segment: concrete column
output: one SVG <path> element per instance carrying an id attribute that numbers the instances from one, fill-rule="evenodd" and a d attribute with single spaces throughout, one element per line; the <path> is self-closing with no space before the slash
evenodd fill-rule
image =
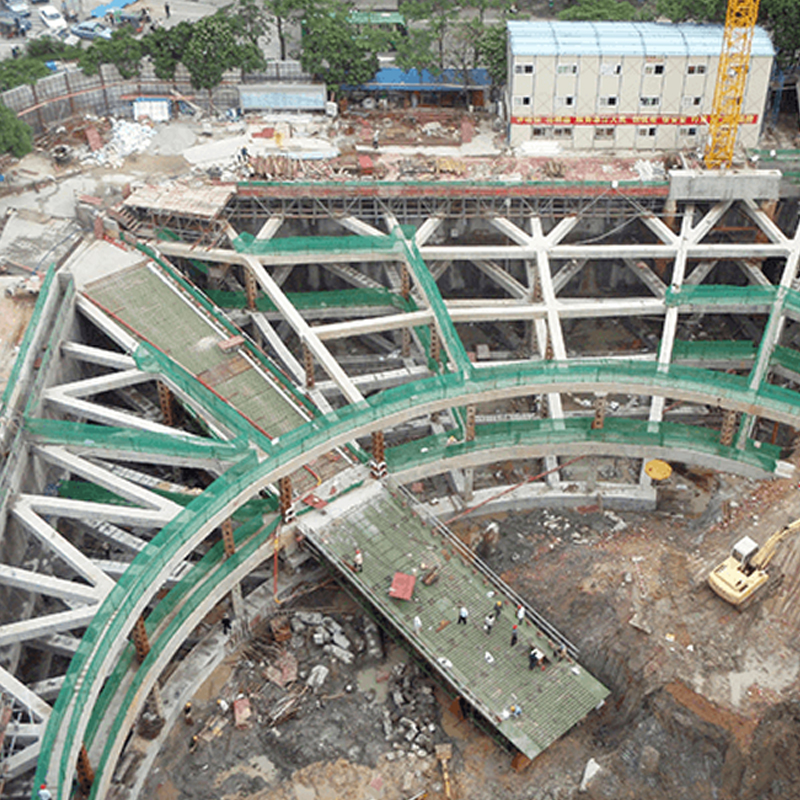
<path id="1" fill-rule="evenodd" d="M 384 433 L 382 430 L 372 431 L 372 459 L 370 464 L 372 477 L 378 479 L 386 477 L 387 469 L 385 458 L 385 444 Z"/>
<path id="2" fill-rule="evenodd" d="M 159 401 L 164 422 L 167 426 L 173 426 L 174 422 L 172 398 L 172 394 L 167 385 L 158 380 L 157 386 Z"/>

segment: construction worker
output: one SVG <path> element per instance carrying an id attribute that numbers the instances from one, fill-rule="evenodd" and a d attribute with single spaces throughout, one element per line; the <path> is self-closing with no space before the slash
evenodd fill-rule
<path id="1" fill-rule="evenodd" d="M 533 644 L 529 654 L 529 670 L 533 670 L 535 666 L 540 665 L 543 671 L 545 667 L 544 660 L 545 657 L 543 652 Z"/>
<path id="2" fill-rule="evenodd" d="M 422 623 L 419 616 L 415 616 L 413 619 L 413 626 L 415 634 L 419 635 L 422 627 Z"/>
<path id="3" fill-rule="evenodd" d="M 517 621 L 518 625 L 522 625 L 524 621 L 525 617 L 525 610 L 521 603 L 518 607 L 516 617 L 517 615 Z"/>
<path id="4" fill-rule="evenodd" d="M 510 646 L 514 648 L 518 641 L 518 636 L 517 625 L 513 625 L 512 630 Z"/>
<path id="5" fill-rule="evenodd" d="M 183 711 L 184 721 L 187 726 L 193 725 L 192 708 L 192 704 L 189 700 L 184 706 Z"/>
<path id="6" fill-rule="evenodd" d="M 491 613 L 485 617 L 484 624 L 484 629 L 488 635 L 490 635 L 495 621 L 495 616 Z"/>
<path id="7" fill-rule="evenodd" d="M 463 604 L 460 608 L 458 617 L 457 624 L 462 624 L 466 625 L 468 616 L 468 610 Z"/>
<path id="8" fill-rule="evenodd" d="M 512 704 L 509 709 L 510 714 L 514 717 L 518 717 L 521 716 L 522 711 L 520 706 L 516 704 Z"/>
<path id="9" fill-rule="evenodd" d="M 361 551 L 357 548 L 355 552 L 354 560 L 354 564 L 353 568 L 355 572 L 360 573 L 363 571 L 363 555 Z"/>
<path id="10" fill-rule="evenodd" d="M 52 800 L 52 794 L 47 788 L 46 783 L 42 783 L 40 787 L 38 792 L 38 796 L 39 800 Z"/>
<path id="11" fill-rule="evenodd" d="M 503 603 L 502 599 L 498 599 L 494 605 L 493 611 L 495 618 L 499 618 L 500 614 L 502 613 L 503 607 Z"/>
<path id="12" fill-rule="evenodd" d="M 229 616 L 226 612 L 221 619 L 222 626 L 224 635 L 229 635 L 231 631 L 232 627 L 232 623 Z"/>
<path id="13" fill-rule="evenodd" d="M 191 738 L 189 748 L 190 753 L 194 752 L 197 748 L 200 740 L 198 735 L 193 735 Z"/>

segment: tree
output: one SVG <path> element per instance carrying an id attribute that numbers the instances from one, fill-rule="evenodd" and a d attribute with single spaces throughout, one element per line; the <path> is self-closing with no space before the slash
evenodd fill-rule
<path id="1" fill-rule="evenodd" d="M 15 59 L 6 59 L 0 63 L 0 92 L 19 86 L 27 84 L 34 84 L 38 79 L 48 76 L 51 72 L 40 59 L 29 57 Z"/>
<path id="2" fill-rule="evenodd" d="M 559 20 L 585 20 L 589 21 L 600 20 L 626 21 L 639 19 L 640 15 L 635 7 L 625 0 L 579 0 L 578 4 L 562 11 L 558 15 Z M 666 0 L 670 2 L 683 2 L 683 0 Z"/>
<path id="3" fill-rule="evenodd" d="M 438 74 L 445 66 L 445 39 L 458 18 L 460 7 L 457 0 L 406 0 L 400 4 L 400 11 L 408 21 L 418 22 L 423 27 L 410 29 L 405 48 L 398 47 L 399 55 L 404 49 L 403 58 L 407 64 L 416 61 Z M 435 53 L 430 52 L 430 43 L 434 45 Z"/>
<path id="4" fill-rule="evenodd" d="M 349 8 L 344 4 L 316 9 L 307 15 L 304 22 L 303 48 L 300 60 L 304 70 L 325 80 L 328 90 L 341 91 L 347 86 L 358 86 L 372 79 L 377 72 L 379 65 L 377 54 L 378 38 L 368 29 L 360 31 L 349 21 Z"/>
<path id="5" fill-rule="evenodd" d="M 123 78 L 130 78 L 139 74 L 144 49 L 142 43 L 136 39 L 126 30 L 118 30 L 113 33 L 111 40 L 96 39 L 82 55 L 79 60 L 79 65 L 86 75 L 96 75 L 99 71 L 101 64 L 110 63 L 115 66 Z"/>
<path id="6" fill-rule="evenodd" d="M 190 74 L 192 85 L 198 89 L 207 89 L 210 93 L 220 83 L 225 72 L 235 67 L 240 67 L 247 72 L 264 67 L 263 54 L 250 42 L 239 44 L 236 38 L 234 26 L 230 18 L 223 12 L 219 11 L 213 15 L 205 17 L 194 23 L 191 38 L 185 48 L 182 60 Z"/>
<path id="7" fill-rule="evenodd" d="M 30 126 L 18 119 L 12 111 L 4 106 L 0 105 L 0 153 L 11 153 L 15 158 L 20 158 L 32 151 L 32 132 Z"/>
<path id="8" fill-rule="evenodd" d="M 705 21 L 724 22 L 727 5 L 727 0 L 657 0 L 656 9 L 658 15 L 667 17 L 674 22 L 693 20 L 701 22 Z"/>
<path id="9" fill-rule="evenodd" d="M 170 28 L 158 28 L 142 38 L 142 44 L 145 51 L 151 58 L 156 76 L 162 80 L 170 80 L 174 79 L 176 67 L 182 61 L 184 53 L 193 33 L 193 25 L 187 22 L 181 22 Z"/>
<path id="10" fill-rule="evenodd" d="M 800 4 L 795 0 L 763 0 L 760 9 L 762 20 L 771 31 L 772 39 L 777 51 L 777 59 L 780 66 L 784 68 L 797 64 L 800 47 Z"/>
<path id="11" fill-rule="evenodd" d="M 486 28 L 478 41 L 478 46 L 480 61 L 488 71 L 491 80 L 494 85 L 500 86 L 506 83 L 508 70 L 507 59 L 507 45 L 506 30 L 504 25 L 494 25 Z"/>
<path id="12" fill-rule="evenodd" d="M 268 17 L 275 27 L 279 42 L 281 60 L 287 60 L 287 38 L 286 27 L 293 23 L 299 23 L 306 13 L 310 12 L 317 4 L 310 0 L 265 0 L 265 6 Z"/>
<path id="13" fill-rule="evenodd" d="M 260 39 L 268 34 L 268 19 L 264 6 L 256 0 L 238 0 L 234 5 L 228 6 L 223 9 L 232 21 L 237 38 L 250 42 L 257 47 Z"/>

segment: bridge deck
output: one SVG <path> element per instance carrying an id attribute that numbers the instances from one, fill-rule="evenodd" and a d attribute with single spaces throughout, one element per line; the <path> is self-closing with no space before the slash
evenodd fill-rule
<path id="1" fill-rule="evenodd" d="M 312 547 L 325 555 L 358 594 L 366 598 L 457 693 L 466 699 L 508 742 L 532 759 L 580 721 L 608 695 L 608 690 L 573 659 L 558 659 L 553 647 L 565 639 L 529 607 L 526 621 L 520 628 L 518 645 L 509 646 L 519 597 L 486 567 L 445 528 L 418 515 L 404 494 L 395 490 L 394 496 L 377 482 L 331 503 L 326 509 L 304 515 L 302 526 Z M 388 592 L 397 571 L 416 577 L 412 600 L 392 599 Z M 484 631 L 484 619 L 499 597 L 505 605 L 490 635 Z M 529 669 L 528 654 L 533 643 L 547 655 L 546 669 Z M 356 546 L 364 553 L 363 571 L 356 573 L 352 567 Z M 462 603 L 470 611 L 466 627 L 456 622 Z M 438 580 L 426 586 L 422 578 L 436 567 Z M 519 705 L 523 713 L 517 717 L 508 714 L 511 704 Z M 414 630 L 414 616 L 420 617 L 422 627 L 418 634 Z"/>

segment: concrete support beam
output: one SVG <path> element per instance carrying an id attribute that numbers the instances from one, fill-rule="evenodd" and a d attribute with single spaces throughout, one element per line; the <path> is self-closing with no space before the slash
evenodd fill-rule
<path id="1" fill-rule="evenodd" d="M 139 346 L 138 340 L 129 333 L 120 325 L 107 316 L 102 310 L 84 296 L 78 295 L 76 299 L 76 307 L 84 317 L 105 333 L 122 349 L 125 354 L 133 354 Z"/>
<path id="2" fill-rule="evenodd" d="M 666 294 L 667 286 L 652 270 L 646 262 L 639 260 L 625 259 L 625 263 L 636 277 L 658 298 L 664 298 Z"/>
<path id="3" fill-rule="evenodd" d="M 0 584 L 28 591 L 34 593 L 58 598 L 68 603 L 97 603 L 104 597 L 105 593 L 97 587 L 61 579 L 41 573 L 10 566 L 0 564 Z"/>
<path id="4" fill-rule="evenodd" d="M 554 292 L 557 294 L 566 286 L 571 279 L 581 271 L 587 262 L 587 259 L 573 259 L 563 266 L 553 277 L 553 282 Z"/>
<path id="5" fill-rule="evenodd" d="M 775 243 L 786 243 L 788 240 L 786 236 L 775 223 L 768 213 L 752 199 L 744 199 L 741 204 L 747 214 L 758 226 L 768 240 Z"/>
<path id="6" fill-rule="evenodd" d="M 247 256 L 246 261 L 248 268 L 252 270 L 258 282 L 291 326 L 302 342 L 306 344 L 325 371 L 339 387 L 348 402 L 355 403 L 364 402 L 364 398 L 349 378 L 302 317 L 257 259 Z"/>
<path id="7" fill-rule="evenodd" d="M 90 346 L 75 342 L 62 342 L 61 347 L 62 355 L 85 363 L 89 363 L 118 370 L 129 370 L 136 369 L 135 359 L 127 355 L 114 351 Z"/>
<path id="8" fill-rule="evenodd" d="M 100 605 L 92 605 L 21 621 L 0 626 L 0 646 L 23 642 L 38 638 L 46 634 L 54 633 L 86 627 L 90 624 Z"/>
<path id="9" fill-rule="evenodd" d="M 643 215 L 639 218 L 664 244 L 675 244 L 677 238 L 673 230 L 658 217 L 651 215 Z"/>
<path id="10" fill-rule="evenodd" d="M 256 235 L 257 240 L 263 241 L 272 239 L 282 225 L 284 220 L 282 216 L 276 215 L 277 216 L 270 217 L 262 226 Z"/>
<path id="11" fill-rule="evenodd" d="M 700 285 L 717 264 L 718 260 L 707 260 L 699 263 L 692 271 L 683 283 L 689 285 Z"/>
<path id="12" fill-rule="evenodd" d="M 417 230 L 414 236 L 414 240 L 417 246 L 419 247 L 423 246 L 438 229 L 442 223 L 442 219 L 437 217 L 428 217 L 425 221 Z"/>
<path id="13" fill-rule="evenodd" d="M 77 651 L 80 644 L 80 638 L 70 635 L 53 633 L 41 636 L 36 639 L 29 642 L 29 646 L 39 650 L 68 658 L 72 658 Z"/>
<path id="14" fill-rule="evenodd" d="M 346 282 L 358 288 L 385 289 L 386 287 L 382 284 L 349 264 L 325 264 L 325 269 L 331 273 L 336 275 Z M 359 256 L 353 255 L 350 260 L 356 260 Z"/>
<path id="15" fill-rule="evenodd" d="M 20 495 L 11 508 L 11 512 L 16 519 L 45 546 L 62 558 L 80 575 L 94 586 L 103 596 L 113 588 L 114 583 L 79 550 L 36 513 L 36 507 L 33 501 L 40 500 L 51 500 L 50 509 L 44 513 L 62 515 L 58 504 L 68 502 L 60 498 L 42 498 L 38 496 Z"/>
<path id="16" fill-rule="evenodd" d="M 356 217 L 351 216 L 335 218 L 337 222 L 352 232 L 360 236 L 386 236 L 386 233 Z"/>
<path id="17" fill-rule="evenodd" d="M 40 514 L 82 519 L 107 520 L 121 524 L 145 527 L 161 527 L 171 521 L 176 514 L 158 509 L 146 509 L 62 498 L 22 494 L 18 500 L 22 503 L 27 503 L 33 511 Z"/>
<path id="18" fill-rule="evenodd" d="M 0 667 L 0 690 L 12 697 L 21 705 L 30 711 L 36 720 L 43 722 L 47 721 L 52 711 L 52 707 L 27 686 L 2 667 Z"/>
<path id="19" fill-rule="evenodd" d="M 357 320 L 349 320 L 341 322 L 315 326 L 311 328 L 315 335 L 322 341 L 351 337 L 386 331 L 411 328 L 430 324 L 436 319 L 431 309 L 406 313 L 395 313 L 373 318 Z"/>
<path id="20" fill-rule="evenodd" d="M 49 463 L 64 469 L 110 491 L 126 500 L 146 508 L 155 509 L 171 516 L 177 515 L 183 508 L 170 500 L 91 462 L 77 456 L 60 446 L 36 446 L 32 449 L 34 453 Z"/>
<path id="21" fill-rule="evenodd" d="M 143 372 L 137 369 L 133 369 L 113 373 L 106 375 L 73 382 L 60 384 L 57 388 L 58 392 L 68 397 L 81 398 L 97 394 L 134 386 L 152 381 L 154 377 L 151 373 Z"/>
<path id="22" fill-rule="evenodd" d="M 527 289 L 499 265 L 492 261 L 482 261 L 478 260 L 472 262 L 475 266 L 495 283 L 509 293 L 512 297 L 519 298 L 525 298 L 527 295 Z"/>
<path id="23" fill-rule="evenodd" d="M 303 368 L 285 344 L 282 338 L 278 336 L 275 330 L 264 314 L 259 312 L 251 313 L 251 318 L 254 324 L 270 345 L 276 352 L 284 367 L 291 375 L 297 383 L 302 383 L 304 378 L 304 372 Z"/>

